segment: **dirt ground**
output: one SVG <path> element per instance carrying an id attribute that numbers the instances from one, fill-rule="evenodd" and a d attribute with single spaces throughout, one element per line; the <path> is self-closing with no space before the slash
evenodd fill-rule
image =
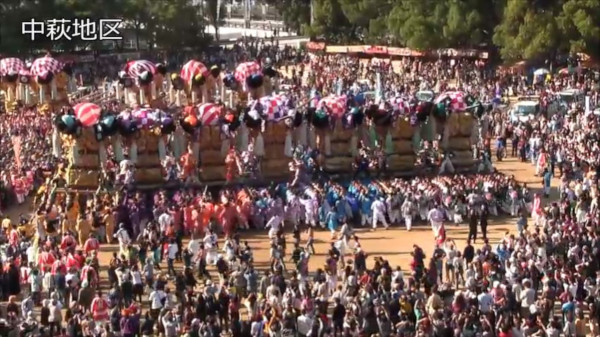
<path id="1" fill-rule="evenodd" d="M 434 241 L 431 229 L 425 222 L 417 225 L 409 232 L 402 226 L 392 227 L 388 230 L 379 229 L 374 232 L 359 227 L 356 232 L 360 240 L 362 249 L 370 256 L 369 263 L 373 263 L 373 257 L 382 256 L 390 261 L 392 266 L 401 266 L 404 270 L 408 269 L 411 258 L 410 254 L 413 244 L 419 245 L 429 257 L 434 247 Z M 513 158 L 508 158 L 501 162 L 494 163 L 501 172 L 510 175 L 514 175 L 519 182 L 525 182 L 533 189 L 541 189 L 541 178 L 534 176 L 533 166 L 529 163 L 522 163 Z M 266 232 L 251 231 L 242 234 L 242 240 L 248 241 L 254 252 L 255 262 L 258 269 L 268 268 L 269 254 L 269 241 Z M 315 238 L 316 255 L 311 257 L 311 271 L 324 265 L 326 254 L 332 241 L 329 231 L 315 231 Z M 491 219 L 488 235 L 492 244 L 501 239 L 506 231 L 516 231 L 515 218 Z M 460 249 L 464 246 L 468 232 L 467 225 L 463 224 L 459 226 L 447 225 L 447 233 L 449 238 L 454 240 Z M 103 245 L 100 255 L 101 265 L 107 265 L 116 246 Z M 29 205 L 25 204 L 21 206 L 10 209 L 9 214 L 15 222 L 20 214 L 27 213 Z M 289 255 L 291 252 L 293 239 L 290 232 L 287 238 Z M 306 234 L 302 233 L 302 242 L 306 243 Z M 289 263 L 287 267 L 293 267 Z"/>

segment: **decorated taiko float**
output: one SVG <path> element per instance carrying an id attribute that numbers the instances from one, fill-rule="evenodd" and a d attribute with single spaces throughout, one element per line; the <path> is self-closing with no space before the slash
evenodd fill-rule
<path id="1" fill-rule="evenodd" d="M 260 158 L 260 166 L 261 175 L 266 178 L 281 178 L 289 175 L 288 165 L 293 154 L 293 148 L 303 142 L 302 137 L 296 131 L 302 121 L 303 115 L 295 108 L 295 104 L 290 97 L 281 94 L 265 96 L 250 102 L 242 118 L 243 125 L 250 130 L 250 138 L 255 131 L 257 135 L 253 142 L 255 155 Z M 246 146 L 247 139 L 241 138 L 242 147 Z"/>
<path id="2" fill-rule="evenodd" d="M 422 102 L 420 108 L 423 115 L 427 115 L 431 124 L 430 128 L 434 138 L 440 138 L 440 148 L 451 155 L 451 161 L 456 169 L 471 169 L 476 163 L 473 154 L 473 146 L 476 141 L 476 133 L 475 131 L 477 118 L 483 113 L 483 105 L 473 97 L 461 91 L 449 91 L 441 93 L 433 102 Z"/>
<path id="3" fill-rule="evenodd" d="M 163 86 L 164 76 L 166 73 L 166 67 L 161 64 L 156 64 L 150 61 L 144 60 L 135 60 L 127 63 L 118 74 L 119 82 L 119 86 L 117 86 L 117 99 L 123 97 L 126 104 L 132 107 L 136 105 L 144 105 L 148 104 L 154 108 L 162 108 L 163 101 L 160 96 Z"/>
<path id="4" fill-rule="evenodd" d="M 0 61 L 0 87 L 5 93 L 5 110 L 10 113 L 14 112 L 18 102 L 24 100 L 25 94 L 19 81 L 19 75 L 25 68 L 25 63 L 21 60 L 17 58 L 5 58 Z"/>
<path id="5" fill-rule="evenodd" d="M 207 103 L 217 96 L 218 91 L 221 100 L 225 99 L 223 84 L 221 77 L 221 68 L 214 64 L 210 69 L 205 66 L 205 64 L 196 60 L 190 60 L 184 65 L 179 73 L 172 73 L 169 78 L 171 83 L 170 90 L 170 101 L 178 106 L 182 106 L 181 95 L 184 94 L 187 105 L 193 105 L 201 103 Z"/>
<path id="6" fill-rule="evenodd" d="M 59 61 L 49 55 L 33 60 L 29 69 L 30 75 L 30 86 L 34 88 L 34 91 L 37 95 L 37 104 L 50 104 L 55 112 L 62 106 L 69 104 L 69 90 L 74 86 L 71 84 L 72 78 L 72 72 L 70 66 Z"/>
<path id="7" fill-rule="evenodd" d="M 199 163 L 202 170 L 200 177 L 204 182 L 222 182 L 226 179 L 225 159 L 230 149 L 234 145 L 236 133 L 240 125 L 239 116 L 234 112 L 221 104 L 213 103 L 204 103 L 193 107 L 189 106 L 185 108 L 180 124 L 186 135 L 186 142 L 191 150 L 195 162 Z"/>
<path id="8" fill-rule="evenodd" d="M 306 118 L 310 126 L 308 133 L 308 144 L 313 148 L 318 150 L 320 155 L 318 159 L 323 167 L 330 172 L 350 172 L 352 169 L 352 164 L 357 151 L 359 136 L 357 132 L 362 126 L 362 110 L 358 111 L 353 110 L 349 111 L 347 107 L 347 98 L 343 95 L 330 95 L 325 97 L 318 99 L 317 103 L 308 108 L 306 114 Z"/>
<path id="9" fill-rule="evenodd" d="M 162 164 L 166 157 L 167 150 L 168 136 L 175 130 L 176 126 L 175 122 L 170 114 L 160 109 L 136 106 L 132 109 L 127 109 L 121 112 L 116 118 L 118 134 L 115 134 L 112 142 L 113 150 L 117 159 L 127 159 L 135 165 L 135 183 L 139 186 L 160 184 L 164 182 L 164 173 L 162 168 Z"/>
<path id="10" fill-rule="evenodd" d="M 413 147 L 412 140 L 417 122 L 417 118 L 413 109 L 408 101 L 400 97 L 395 97 L 389 100 L 391 119 L 391 125 L 388 127 L 374 124 L 375 133 L 379 142 L 381 142 L 387 157 L 388 169 L 392 172 L 409 172 L 414 170 L 414 166 L 416 160 L 415 151 Z"/>
<path id="11" fill-rule="evenodd" d="M 98 105 L 88 102 L 84 102 L 76 105 L 64 114 L 55 115 L 54 125 L 59 132 L 62 138 L 62 150 L 63 156 L 67 159 L 66 182 L 68 188 L 79 189 L 93 189 L 98 187 L 102 163 L 106 163 L 106 150 L 103 146 L 104 136 L 101 137 L 97 132 L 97 124 L 102 123 L 107 123 L 106 134 L 107 138 L 116 125 L 108 120 L 101 120 L 102 114 L 102 110 Z"/>

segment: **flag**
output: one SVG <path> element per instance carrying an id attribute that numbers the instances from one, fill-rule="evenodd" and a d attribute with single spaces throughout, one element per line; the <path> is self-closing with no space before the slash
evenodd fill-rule
<path id="1" fill-rule="evenodd" d="M 21 167 L 21 153 L 22 143 L 21 136 L 13 136 L 12 139 L 14 155 L 16 164 L 18 169 L 22 168 Z"/>

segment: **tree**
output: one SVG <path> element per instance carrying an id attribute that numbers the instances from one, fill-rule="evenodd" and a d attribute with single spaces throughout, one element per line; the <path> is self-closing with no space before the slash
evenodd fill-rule
<path id="1" fill-rule="evenodd" d="M 313 37 L 322 37 L 329 41 L 336 43 L 344 43 L 356 40 L 355 31 L 342 10 L 339 0 L 313 0 L 313 5 L 314 21 L 312 25 L 303 27 L 304 32 Z"/>
<path id="2" fill-rule="evenodd" d="M 442 39 L 445 8 L 445 3 L 433 0 L 416 1 L 406 0 L 400 0 L 394 7 L 389 14 L 388 23 L 388 28 L 393 38 L 393 42 L 411 48 L 423 50 L 437 48 L 442 44 Z"/>
<path id="3" fill-rule="evenodd" d="M 302 27 L 310 24 L 311 7 L 311 0 L 268 0 L 266 3 L 275 7 L 280 13 L 287 28 L 297 33 L 301 33 Z"/>
<path id="4" fill-rule="evenodd" d="M 539 0 L 508 0 L 503 14 L 501 23 L 496 27 L 493 38 L 494 43 L 499 47 L 502 58 L 508 61 L 515 61 L 521 59 L 547 59 L 568 48 L 568 41 L 564 41 L 556 19 L 562 10 L 561 1 Z"/>
<path id="5" fill-rule="evenodd" d="M 223 1 L 219 0 L 206 0 L 205 10 L 205 14 L 209 22 L 213 27 L 215 31 L 215 40 L 219 41 L 220 39 L 219 33 L 219 29 L 224 22 L 223 18 L 225 14 L 226 9 Z"/>
<path id="6" fill-rule="evenodd" d="M 597 58 L 600 57 L 600 4 L 595 0 L 568 0 L 563 4 L 561 13 L 557 18 L 558 25 L 562 33 L 565 37 L 565 40 L 569 41 L 569 50 L 574 53 L 579 52 L 583 52 L 591 55 Z"/>
<path id="7" fill-rule="evenodd" d="M 368 40 L 385 40 L 387 33 L 385 27 L 390 10 L 394 7 L 391 0 L 339 0 L 343 12 L 352 27 L 353 31 L 352 35 L 365 42 Z"/>

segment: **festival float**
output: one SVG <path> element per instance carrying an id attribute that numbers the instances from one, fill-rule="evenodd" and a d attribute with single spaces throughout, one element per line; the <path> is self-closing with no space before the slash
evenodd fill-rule
<path id="1" fill-rule="evenodd" d="M 476 120 L 483 112 L 483 105 L 471 96 L 461 91 L 449 91 L 441 94 L 435 99 L 431 107 L 432 115 L 435 121 L 434 126 L 435 133 L 441 135 L 441 148 L 451 154 L 451 161 L 456 169 L 469 169 L 474 167 L 476 163 L 473 154 L 473 145 L 477 139 L 472 139 L 475 135 L 474 130 Z"/>
<path id="2" fill-rule="evenodd" d="M 388 112 L 392 120 L 390 127 L 380 126 L 375 125 L 375 131 L 383 145 L 387 158 L 388 169 L 392 172 L 397 172 L 401 173 L 413 171 L 416 160 L 415 151 L 413 147 L 412 139 L 416 131 L 417 117 L 408 102 L 398 96 L 390 100 L 391 112 L 388 107 Z"/>
<path id="3" fill-rule="evenodd" d="M 181 95 L 184 94 L 186 105 L 195 105 L 199 103 L 207 103 L 219 92 L 221 100 L 224 100 L 224 93 L 223 82 L 221 79 L 221 69 L 215 65 L 209 69 L 201 62 L 194 60 L 190 60 L 184 65 L 179 73 L 172 73 L 169 77 L 171 85 L 170 86 L 169 100 L 177 106 L 182 106 Z"/>
<path id="4" fill-rule="evenodd" d="M 135 167 L 134 178 L 136 185 L 141 187 L 163 183 L 164 179 L 162 164 L 166 157 L 167 138 L 175 129 L 175 124 L 171 115 L 162 110 L 145 107 L 136 107 L 133 109 L 127 109 L 121 112 L 117 117 L 117 124 L 118 136 L 116 134 L 112 143 L 114 154 L 117 161 L 128 159 Z"/>
<path id="5" fill-rule="evenodd" d="M 257 157 L 261 158 L 260 165 L 261 175 L 266 178 L 273 179 L 289 176 L 289 170 L 288 165 L 293 154 L 293 148 L 302 142 L 300 135 L 294 131 L 301 125 L 302 117 L 301 113 L 294 109 L 294 102 L 287 96 L 282 94 L 265 96 L 251 102 L 243 118 L 244 125 L 251 130 L 257 130 L 259 138 L 255 143 L 254 152 Z"/>
<path id="6" fill-rule="evenodd" d="M 359 129 L 362 125 L 362 117 L 359 115 L 360 111 L 354 111 L 348 112 L 347 107 L 347 97 L 344 95 L 332 95 L 319 99 L 315 107 L 312 107 L 307 110 L 306 118 L 309 122 L 311 126 L 309 133 L 308 140 L 311 147 L 317 149 L 321 155 L 319 159 L 323 168 L 329 172 L 337 172 L 344 173 L 352 171 L 352 165 L 358 144 Z"/>
<path id="7" fill-rule="evenodd" d="M 180 122 L 181 127 L 185 131 L 187 140 L 186 142 L 191 148 L 193 158 L 196 163 L 200 162 L 202 171 L 201 176 L 203 181 L 210 182 L 220 182 L 225 180 L 225 158 L 230 148 L 234 143 L 235 133 L 239 125 L 239 120 L 238 116 L 221 104 L 211 103 L 204 103 L 197 106 L 187 106 L 184 110 L 184 114 Z"/>
<path id="8" fill-rule="evenodd" d="M 66 180 L 67 188 L 76 189 L 92 189 L 98 187 L 102 163 L 106 161 L 106 150 L 101 146 L 104 140 L 104 135 L 99 138 L 97 123 L 107 123 L 106 130 L 106 135 L 110 134 L 111 129 L 114 129 L 114 124 L 110 124 L 108 120 L 101 119 L 102 113 L 101 109 L 97 104 L 87 102 L 77 104 L 65 114 L 55 116 L 54 124 L 62 138 L 62 142 L 63 152 L 67 161 Z"/>
<path id="9" fill-rule="evenodd" d="M 37 104 L 50 104 L 52 111 L 58 111 L 60 107 L 69 104 L 69 90 L 73 87 L 72 80 L 72 74 L 70 66 L 63 63 L 50 56 L 46 55 L 33 61 L 29 69 L 30 75 L 29 84 L 34 88 L 34 92 L 37 93 Z M 26 82 L 24 77 L 22 83 Z"/>
<path id="10" fill-rule="evenodd" d="M 118 99 L 124 98 L 125 103 L 130 106 L 143 105 L 149 104 L 152 108 L 162 108 L 163 106 L 160 97 L 160 93 L 166 72 L 166 68 L 163 64 L 158 64 L 145 60 L 135 60 L 127 63 L 122 70 L 118 73 L 119 83 L 116 94 Z"/>
<path id="11" fill-rule="evenodd" d="M 24 100 L 24 95 L 19 80 L 19 74 L 25 69 L 25 65 L 23 61 L 17 58 L 6 58 L 1 60 L 0 61 L 0 75 L 1 79 L 0 83 L 0 87 L 5 93 L 4 100 L 5 98 L 5 109 L 9 114 L 15 111 L 18 103 L 16 102 Z"/>

